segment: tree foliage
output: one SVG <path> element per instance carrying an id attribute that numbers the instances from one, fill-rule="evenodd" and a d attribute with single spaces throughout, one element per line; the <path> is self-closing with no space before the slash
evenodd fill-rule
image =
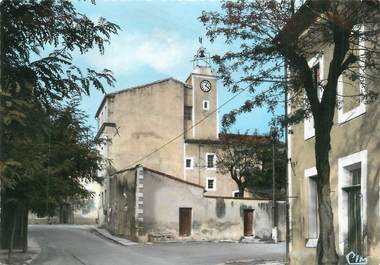
<path id="1" fill-rule="evenodd" d="M 83 54 L 95 48 L 102 54 L 112 35 L 117 33 L 119 29 L 117 25 L 102 18 L 95 22 L 75 9 L 73 2 L 64 0 L 31 0 L 25 1 L 5 0 L 0 3 L 1 16 L 0 69 L 1 76 L 0 99 L 0 140 L 1 150 L 0 154 L 1 208 L 1 247 L 9 246 L 9 232 L 16 226 L 15 245 L 26 247 L 27 226 L 25 220 L 30 209 L 39 214 L 52 214 L 54 209 L 69 197 L 84 198 L 90 195 L 83 187 L 82 182 L 95 180 L 95 173 L 99 166 L 100 156 L 96 150 L 90 129 L 86 124 L 86 117 L 78 108 L 78 100 L 83 95 L 89 95 L 91 87 L 104 92 L 105 85 L 112 86 L 115 80 L 110 70 L 106 69 L 99 71 L 90 68 L 82 69 L 73 63 L 73 55 Z"/>
<path id="2" fill-rule="evenodd" d="M 239 190 L 239 195 L 242 196 L 246 187 L 255 192 L 261 192 L 271 190 L 273 181 L 272 178 L 273 155 L 272 144 L 270 136 L 253 135 L 243 134 L 229 134 L 224 131 L 221 135 L 223 142 L 217 153 L 217 165 L 218 171 L 231 177 L 237 183 Z M 285 188 L 286 182 L 286 161 L 283 144 L 278 142 L 275 149 L 276 188 L 278 190 Z"/>
<path id="3" fill-rule="evenodd" d="M 368 104 L 377 98 L 378 92 L 373 84 L 379 81 L 379 22 L 380 6 L 379 1 L 331 1 L 327 0 L 307 1 L 300 7 L 296 5 L 298 1 L 291 0 L 245 1 L 223 1 L 221 11 L 213 12 L 203 12 L 200 19 L 207 28 L 207 35 L 212 41 L 221 36 L 228 43 L 236 43 L 238 48 L 213 57 L 218 66 L 218 72 L 225 85 L 235 92 L 247 87 L 251 95 L 242 106 L 223 118 L 223 123 L 228 125 L 234 122 L 239 113 L 250 111 L 257 107 L 267 106 L 271 112 L 287 98 L 286 104 L 292 105 L 292 112 L 281 120 L 287 123 L 296 122 L 313 116 L 315 132 L 315 160 L 318 173 L 319 237 L 317 250 L 318 264 L 337 264 L 338 260 L 335 244 L 335 238 L 330 193 L 330 168 L 329 155 L 331 139 L 330 135 L 336 109 L 342 107 L 342 102 L 347 96 L 338 94 L 337 84 L 342 80 L 358 81 L 364 89 L 350 96 L 356 100 Z M 308 61 L 315 56 L 320 57 L 324 50 L 331 50 L 331 61 L 323 79 L 319 80 L 314 75 L 313 67 Z"/>
<path id="4" fill-rule="evenodd" d="M 95 23 L 85 15 L 77 12 L 72 2 L 63 0 L 23 1 L 5 0 L 0 3 L 1 11 L 1 58 L 0 62 L 1 76 L 0 104 L 1 130 L 1 146 L 7 146 L 8 135 L 12 135 L 24 125 L 23 131 L 28 131 L 26 124 L 26 113 L 36 107 L 35 101 L 43 104 L 37 107 L 49 109 L 55 103 L 84 94 L 89 95 L 91 86 L 104 92 L 104 82 L 108 85 L 113 85 L 114 79 L 110 70 L 106 69 L 99 72 L 89 68 L 84 71 L 79 67 L 73 64 L 73 52 L 83 54 L 96 47 L 100 53 L 104 52 L 105 45 L 109 42 L 112 34 L 116 34 L 119 28 L 117 25 L 101 18 Z M 11 157 L 8 152 L 9 148 L 1 148 L 0 170 L 17 165 L 18 157 Z M 4 185 L 9 181 L 4 174 L 0 174 Z"/>

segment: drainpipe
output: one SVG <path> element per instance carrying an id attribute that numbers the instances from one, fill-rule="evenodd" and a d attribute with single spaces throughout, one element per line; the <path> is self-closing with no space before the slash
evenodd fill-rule
<path id="1" fill-rule="evenodd" d="M 276 212 L 277 214 L 276 208 L 277 210 L 276 203 L 276 193 L 275 195 L 276 189 L 275 169 L 275 144 L 278 139 L 278 133 L 277 128 L 273 127 L 272 127 L 271 131 L 272 145 L 272 190 L 273 196 L 272 203 L 273 214 L 272 218 L 273 223 L 272 228 L 272 238 L 275 243 L 279 242 L 278 241 L 278 231 L 276 219 Z"/>
<path id="2" fill-rule="evenodd" d="M 201 157 L 200 152 L 201 146 L 200 148 L 200 143 L 198 143 L 198 173 L 199 183 L 197 184 L 202 185 L 201 182 L 201 161 L 200 163 L 201 159 L 200 161 Z"/>

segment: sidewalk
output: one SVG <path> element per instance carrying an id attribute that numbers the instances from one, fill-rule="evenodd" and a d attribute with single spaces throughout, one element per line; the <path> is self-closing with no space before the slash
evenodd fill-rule
<path id="1" fill-rule="evenodd" d="M 14 265 L 26 265 L 30 264 L 37 258 L 41 251 L 40 247 L 36 241 L 29 237 L 28 242 L 28 251 L 25 253 L 19 250 L 14 250 L 12 257 L 11 264 Z M 8 252 L 7 250 L 0 250 L 0 265 L 5 265 L 7 264 Z"/>
<path id="2" fill-rule="evenodd" d="M 116 243 L 124 246 L 137 245 L 138 243 L 131 241 L 127 239 L 115 236 L 110 233 L 105 229 L 97 227 L 93 227 L 92 230 L 95 234 L 99 236 L 112 241 Z"/>

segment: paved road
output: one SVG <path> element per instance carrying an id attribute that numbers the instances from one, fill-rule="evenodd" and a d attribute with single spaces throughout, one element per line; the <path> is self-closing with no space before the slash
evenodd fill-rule
<path id="1" fill-rule="evenodd" d="M 227 261 L 234 260 L 257 259 L 257 260 L 280 259 L 284 256 L 285 248 L 285 244 L 252 244 L 230 243 L 192 242 L 194 243 L 165 243 L 146 245 L 122 246 L 101 238 L 91 232 L 86 226 L 40 225 L 30 225 L 29 230 L 30 236 L 37 241 L 42 250 L 40 255 L 33 263 L 33 265 L 213 265 L 223 263 Z"/>

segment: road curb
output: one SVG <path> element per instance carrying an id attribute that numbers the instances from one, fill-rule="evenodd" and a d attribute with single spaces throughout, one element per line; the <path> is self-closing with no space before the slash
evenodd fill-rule
<path id="1" fill-rule="evenodd" d="M 115 243 L 120 245 L 127 246 L 138 245 L 138 243 L 131 241 L 127 239 L 114 236 L 107 231 L 107 230 L 100 228 L 95 227 L 91 229 L 92 232 L 98 236 L 111 241 Z"/>
<path id="2" fill-rule="evenodd" d="M 32 238 L 29 238 L 28 245 L 28 249 L 32 250 L 30 251 L 35 251 L 36 253 L 31 256 L 32 257 L 23 263 L 27 265 L 30 264 L 35 260 L 38 258 L 41 253 L 41 248 L 37 241 Z"/>

